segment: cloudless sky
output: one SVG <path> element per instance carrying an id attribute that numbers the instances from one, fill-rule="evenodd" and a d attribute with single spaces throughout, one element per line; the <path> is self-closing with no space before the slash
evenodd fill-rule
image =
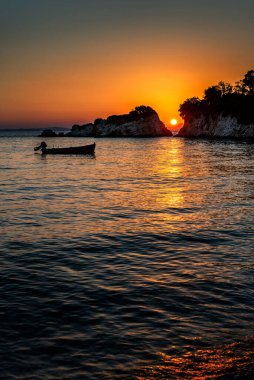
<path id="1" fill-rule="evenodd" d="M 254 0 L 248 0 L 191 0 L 24 0 L 0 0 L 0 127 L 49 126 L 70 126 L 74 123 L 85 123 L 99 117 L 128 112 L 137 105 L 143 104 L 153 106 L 167 126 L 171 118 L 178 117 L 179 104 L 189 97 L 202 95 L 204 88 L 221 80 L 232 82 L 241 79 L 248 70 L 253 69 L 254 57 L 253 41 L 254 33 Z"/>

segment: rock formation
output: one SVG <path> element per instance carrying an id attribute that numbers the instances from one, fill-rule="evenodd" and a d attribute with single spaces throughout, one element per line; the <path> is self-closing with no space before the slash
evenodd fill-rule
<path id="1" fill-rule="evenodd" d="M 38 137 L 55 137 L 57 136 L 56 132 L 55 132 L 51 129 L 47 129 L 43 131 Z"/>
<path id="2" fill-rule="evenodd" d="M 110 116 L 106 119 L 97 119 L 92 123 L 81 125 L 73 125 L 71 131 L 66 135 L 73 137 L 147 137 L 168 136 L 172 136 L 172 132 L 165 127 L 164 123 L 160 120 L 158 115 L 151 107 L 143 106 L 139 106 L 128 114 L 120 115 L 114 115 Z"/>
<path id="3" fill-rule="evenodd" d="M 56 133 L 54 130 L 50 129 L 47 129 L 43 131 L 42 132 L 39 136 L 38 134 L 38 137 L 63 137 L 65 136 L 63 132 Z"/>

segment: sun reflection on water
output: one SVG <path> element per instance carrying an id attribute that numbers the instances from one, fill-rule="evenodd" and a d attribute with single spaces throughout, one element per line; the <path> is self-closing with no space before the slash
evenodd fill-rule
<path id="1" fill-rule="evenodd" d="M 254 350 L 253 339 L 248 338 L 244 341 L 216 347 L 208 349 L 200 349 L 193 352 L 188 352 L 183 355 L 184 356 L 178 357 L 171 355 L 166 355 L 160 352 L 161 363 L 144 369 L 136 378 L 136 380 L 208 380 L 223 379 L 227 380 L 238 379 L 252 379 L 254 371 Z"/>

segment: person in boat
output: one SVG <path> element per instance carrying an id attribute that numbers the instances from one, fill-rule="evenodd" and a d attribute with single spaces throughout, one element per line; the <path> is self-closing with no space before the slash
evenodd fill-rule
<path id="1" fill-rule="evenodd" d="M 41 142 L 40 147 L 42 152 L 46 150 L 45 149 L 47 148 L 47 146 L 46 142 L 42 141 L 44 142 Z"/>
<path id="2" fill-rule="evenodd" d="M 40 145 L 34 148 L 34 151 L 37 151 L 41 149 L 42 152 L 45 151 L 46 147 L 47 149 L 47 145 L 46 142 L 42 141 Z"/>

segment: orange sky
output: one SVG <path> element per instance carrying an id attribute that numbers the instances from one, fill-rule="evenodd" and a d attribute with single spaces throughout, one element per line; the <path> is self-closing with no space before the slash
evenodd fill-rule
<path id="1" fill-rule="evenodd" d="M 7 22 L 3 23 L 1 68 L 0 127 L 24 125 L 70 126 L 74 123 L 83 123 L 112 114 L 126 113 L 139 104 L 149 105 L 155 109 L 164 123 L 169 126 L 170 119 L 174 117 L 180 121 L 178 114 L 179 104 L 189 97 L 202 95 L 204 88 L 221 80 L 233 82 L 242 78 L 245 73 L 252 68 L 254 53 L 249 51 L 248 41 L 253 37 L 253 23 L 247 17 L 248 9 L 236 13 L 232 7 L 223 13 L 221 9 L 216 8 L 216 0 L 212 8 L 194 7 L 195 14 L 183 14 L 176 2 L 172 2 L 171 7 L 161 0 L 157 4 L 157 9 L 153 2 L 140 0 L 128 7 L 129 13 L 125 13 L 127 4 L 117 7 L 117 2 L 110 0 L 113 9 L 86 8 L 85 2 L 75 1 L 72 6 L 64 0 L 62 10 L 51 6 L 49 1 L 31 9 L 18 9 L 20 3 L 16 2 L 16 8 L 6 8 L 5 20 L 8 15 L 14 18 L 14 30 L 9 27 Z M 130 17 L 138 2 L 140 6 L 139 13 Z M 86 17 L 82 25 L 79 17 L 82 12 Z M 213 9 L 212 19 L 204 19 Z M 217 14 L 215 10 L 220 10 L 220 20 L 215 18 Z M 23 6 L 32 5 L 28 0 L 24 0 Z M 202 12 L 202 23 L 198 17 L 197 11 Z M 174 10 L 176 17 L 183 17 L 177 20 L 171 15 Z M 250 2 L 246 0 L 246 6 L 253 7 Z M 245 16 L 244 25 L 239 18 Z M 97 4 L 105 4 L 100 0 L 96 0 Z"/>

